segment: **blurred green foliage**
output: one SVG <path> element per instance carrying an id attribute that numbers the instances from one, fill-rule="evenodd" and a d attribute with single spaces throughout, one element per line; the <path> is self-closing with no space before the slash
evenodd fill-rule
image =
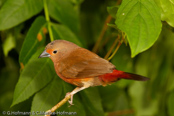
<path id="1" fill-rule="evenodd" d="M 0 0 L 0 61 L 0 83 L 1 87 L 0 92 L 0 116 L 4 111 L 10 113 L 12 111 L 29 112 L 46 111 L 63 99 L 67 92 L 71 91 L 76 87 L 61 80 L 56 74 L 51 60 L 47 58 L 43 59 L 38 59 L 38 57 L 44 49 L 45 45 L 50 42 L 50 35 L 52 34 L 54 39 L 62 39 L 70 41 L 82 47 L 92 50 L 98 39 L 104 33 L 99 44 L 97 52 L 103 58 L 111 47 L 118 35 L 124 35 L 124 41 L 114 57 L 110 60 L 117 68 L 117 69 L 142 75 L 150 78 L 149 82 L 142 82 L 126 80 L 121 80 L 105 87 L 92 87 L 77 93 L 74 97 L 74 105 L 69 107 L 68 102 L 56 111 L 76 112 L 78 116 L 93 116 L 97 115 L 102 116 L 106 115 L 111 116 L 174 116 L 174 32 L 173 11 L 174 1 L 172 0 L 114 0 Z M 106 18 L 110 20 L 107 27 Z M 105 26 L 107 31 L 101 31 Z"/>

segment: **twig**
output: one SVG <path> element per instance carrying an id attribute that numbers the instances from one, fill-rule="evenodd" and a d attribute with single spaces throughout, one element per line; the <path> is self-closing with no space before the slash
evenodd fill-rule
<path id="1" fill-rule="evenodd" d="M 99 47 L 98 49 L 102 49 L 108 42 L 111 38 L 115 38 L 119 35 L 115 33 L 112 33 L 112 34 L 104 39 L 102 43 Z"/>
<path id="2" fill-rule="evenodd" d="M 48 29 L 51 41 L 54 41 L 53 35 L 51 27 L 49 15 L 47 5 L 46 0 L 43 0 L 44 8 L 44 9 L 46 20 L 48 24 Z"/>
<path id="3" fill-rule="evenodd" d="M 120 36 L 118 35 L 111 47 L 105 56 L 104 59 L 107 59 L 110 55 L 112 51 L 116 45 L 118 41 L 120 38 Z"/>
<path id="4" fill-rule="evenodd" d="M 109 23 L 111 20 L 112 19 L 111 15 L 108 15 L 108 16 L 105 21 L 104 25 L 100 34 L 95 45 L 94 46 L 94 47 L 92 51 L 95 53 L 96 53 L 98 49 L 102 39 L 106 31 L 108 26 L 107 23 Z"/>
<path id="5" fill-rule="evenodd" d="M 124 38 L 123 39 L 123 35 L 122 38 L 120 42 L 118 44 L 115 50 L 111 56 L 106 60 L 108 60 L 112 59 L 114 55 L 115 55 L 122 43 Z"/>

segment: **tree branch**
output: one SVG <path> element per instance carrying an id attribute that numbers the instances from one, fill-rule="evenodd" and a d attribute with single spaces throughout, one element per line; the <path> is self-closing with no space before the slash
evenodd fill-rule
<path id="1" fill-rule="evenodd" d="M 118 42 L 120 38 L 120 36 L 118 35 L 111 47 L 105 56 L 104 59 L 107 59 L 110 55 L 112 51 Z"/>
<path id="2" fill-rule="evenodd" d="M 115 55 L 122 43 L 124 39 L 122 35 L 122 38 L 119 42 L 115 50 L 112 54 L 107 60 L 108 60 L 112 59 L 114 55 Z"/>

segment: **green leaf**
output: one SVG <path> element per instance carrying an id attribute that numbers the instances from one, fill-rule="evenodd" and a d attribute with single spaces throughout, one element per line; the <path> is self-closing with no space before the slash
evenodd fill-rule
<path id="1" fill-rule="evenodd" d="M 110 6 L 112 7 L 107 7 L 107 10 L 110 15 L 114 18 L 116 18 L 116 14 L 118 10 L 118 6 Z"/>
<path id="2" fill-rule="evenodd" d="M 128 40 L 131 50 L 131 56 L 133 57 L 139 53 L 144 51 L 151 47 L 157 39 L 160 33 L 161 29 L 160 12 L 153 0 L 123 0 L 122 3 L 119 8 L 116 16 L 117 18 L 115 22 L 117 24 L 118 28 L 125 32 L 127 35 Z"/>
<path id="3" fill-rule="evenodd" d="M 174 105 L 174 91 L 172 91 L 169 96 L 167 103 L 168 107 L 168 112 L 170 116 L 174 116 L 174 109 L 173 111 Z"/>
<path id="4" fill-rule="evenodd" d="M 40 16 L 41 17 L 37 17 L 33 23 L 29 30 L 22 46 L 22 48 L 20 52 L 19 59 L 19 61 L 21 65 L 25 65 L 31 57 L 36 51 L 39 45 L 44 43 L 45 39 L 43 34 L 43 30 L 44 26 L 46 23 L 46 21 L 44 17 Z"/>
<path id="5" fill-rule="evenodd" d="M 174 0 L 155 0 L 155 1 L 161 9 L 161 20 L 166 21 L 170 26 L 174 27 L 174 19 L 173 21 L 174 17 Z"/>
<path id="6" fill-rule="evenodd" d="M 53 24 L 52 27 L 53 27 L 53 31 L 54 37 L 58 37 L 55 39 L 60 39 L 67 40 L 76 44 L 80 46 L 82 46 L 81 42 L 79 40 L 75 34 L 68 28 L 66 26 L 57 24 Z"/>
<path id="7" fill-rule="evenodd" d="M 41 11 L 43 7 L 42 0 L 7 0 L 9 1 L 5 2 L 0 11 L 0 30 L 3 30 L 11 28 L 30 18 L 35 15 Z"/>
<path id="8" fill-rule="evenodd" d="M 16 44 L 14 36 L 11 34 L 10 33 L 4 42 L 3 45 L 3 51 L 5 56 L 7 56 L 9 51 L 14 48 L 15 48 Z"/>
<path id="9" fill-rule="evenodd" d="M 70 0 L 48 0 L 48 10 L 50 14 L 50 16 L 59 22 L 65 25 L 70 29 L 76 34 L 79 34 L 80 28 L 78 13 L 73 6 Z"/>
<path id="10" fill-rule="evenodd" d="M 31 59 L 24 69 L 20 75 L 19 81 L 18 82 L 15 88 L 13 101 L 12 106 L 21 102 L 27 99 L 33 95 L 35 93 L 41 89 L 50 82 L 55 75 L 55 72 L 53 67 L 52 62 L 49 58 L 45 58 L 41 59 L 36 58 L 37 55 L 37 57 L 39 56 L 38 54 L 42 52 L 38 51 Z M 43 50 L 42 48 L 41 50 Z"/>
<path id="11" fill-rule="evenodd" d="M 46 111 L 51 108 L 61 100 L 60 98 L 62 93 L 62 88 L 63 90 L 62 85 L 63 87 L 62 82 L 59 77 L 55 74 L 54 78 L 45 88 L 38 92 L 36 94 L 33 99 L 31 110 L 31 112 L 44 111 Z"/>
<path id="12" fill-rule="evenodd" d="M 88 116 L 96 116 L 94 115 L 104 116 L 104 113 L 103 108 L 101 102 L 103 100 L 101 100 L 99 92 L 97 88 L 96 87 L 94 88 L 89 88 L 80 92 L 81 97 L 84 105 L 85 106 L 85 110 L 86 110 Z"/>

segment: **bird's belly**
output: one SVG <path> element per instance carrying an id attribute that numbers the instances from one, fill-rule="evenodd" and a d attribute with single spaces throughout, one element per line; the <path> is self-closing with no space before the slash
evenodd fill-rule
<path id="1" fill-rule="evenodd" d="M 64 78 L 63 80 L 74 85 L 79 86 L 85 86 L 83 85 L 88 86 L 86 85 L 91 86 L 93 85 L 93 78 L 75 78 L 71 79 L 67 78 Z"/>
<path id="2" fill-rule="evenodd" d="M 87 86 L 96 86 L 103 85 L 103 82 L 97 77 L 93 77 L 79 78 L 67 78 L 63 76 L 59 73 L 56 74 L 63 80 L 68 83 L 81 87 L 85 85 L 85 86 L 89 85 Z"/>

